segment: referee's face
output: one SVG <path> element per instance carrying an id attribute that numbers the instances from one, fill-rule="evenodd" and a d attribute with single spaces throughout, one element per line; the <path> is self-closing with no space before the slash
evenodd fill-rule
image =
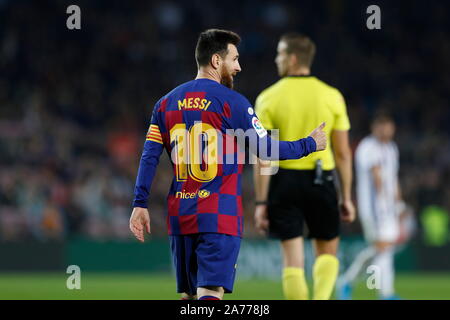
<path id="1" fill-rule="evenodd" d="M 289 63 L 289 55 L 287 52 L 287 46 L 286 42 L 282 41 L 281 40 L 278 44 L 277 51 L 277 55 L 275 60 L 276 66 L 277 64 L 278 73 L 280 77 L 283 77 L 288 75 Z"/>

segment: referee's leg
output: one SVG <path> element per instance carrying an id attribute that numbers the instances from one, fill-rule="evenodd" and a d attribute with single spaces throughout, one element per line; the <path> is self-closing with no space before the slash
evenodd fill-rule
<path id="1" fill-rule="evenodd" d="M 303 237 L 296 237 L 291 239 L 281 241 L 283 264 L 283 273 L 282 277 L 283 291 L 284 295 L 287 300 L 306 300 L 309 298 L 309 294 L 304 271 L 304 260 Z"/>
<path id="2" fill-rule="evenodd" d="M 338 275 L 339 267 L 339 262 L 336 256 L 339 242 L 339 236 L 329 240 L 317 239 L 312 240 L 316 257 L 313 269 L 314 291 L 313 300 L 326 300 L 330 299 Z"/>
<path id="3" fill-rule="evenodd" d="M 333 175 L 332 171 L 323 171 L 324 180 L 322 184 L 314 184 L 308 188 L 305 187 L 305 192 L 309 197 L 310 201 L 304 201 L 300 204 L 302 208 L 309 231 L 309 236 L 312 240 L 316 256 L 313 268 L 314 291 L 313 296 L 313 300 L 327 300 L 331 297 L 337 278 L 339 270 L 339 262 L 336 256 L 339 242 L 340 222 L 340 215 L 337 194 L 333 179 Z"/>

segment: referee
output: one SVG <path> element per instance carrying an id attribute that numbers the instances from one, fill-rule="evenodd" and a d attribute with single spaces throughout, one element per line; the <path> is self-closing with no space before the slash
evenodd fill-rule
<path id="1" fill-rule="evenodd" d="M 349 121 L 344 100 L 340 92 L 312 75 L 310 69 L 315 53 L 315 44 L 305 35 L 290 33 L 282 36 L 278 44 L 276 62 L 280 80 L 262 92 L 256 100 L 256 111 L 265 129 L 279 129 L 279 140 L 295 140 L 306 135 L 313 130 L 316 124 L 325 121 L 325 131 L 332 147 L 297 160 L 288 160 L 279 162 L 279 171 L 273 176 L 260 174 L 272 164 L 258 162 L 254 168 L 254 177 L 256 198 L 255 221 L 257 230 L 281 241 L 283 264 L 282 284 L 285 298 L 291 300 L 303 300 L 309 297 L 304 271 L 303 236 L 304 224 L 308 230 L 307 236 L 312 239 L 316 257 L 313 269 L 314 290 L 312 298 L 322 300 L 330 298 L 338 274 L 339 262 L 336 256 L 339 238 L 340 214 L 342 221 L 351 222 L 355 219 L 355 210 L 351 198 L 352 170 L 352 160 L 348 139 Z M 336 167 L 340 182 L 341 195 L 338 201 L 333 172 Z"/>

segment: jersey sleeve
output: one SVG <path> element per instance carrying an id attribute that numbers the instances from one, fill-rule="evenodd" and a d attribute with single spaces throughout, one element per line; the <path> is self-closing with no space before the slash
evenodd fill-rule
<path id="1" fill-rule="evenodd" d="M 147 208 L 148 200 L 153 179 L 159 162 L 160 156 L 163 150 L 163 143 L 159 127 L 160 119 L 160 113 L 158 112 L 159 106 L 159 101 L 155 106 L 153 110 L 149 128 L 141 157 L 134 192 L 133 207 L 138 207 Z"/>
<path id="2" fill-rule="evenodd" d="M 231 128 L 238 130 L 239 134 L 244 134 L 246 138 L 246 143 L 250 151 L 261 159 L 274 161 L 279 160 L 298 159 L 308 155 L 316 150 L 316 144 L 313 138 L 309 137 L 293 141 L 281 141 L 272 139 L 262 124 L 249 101 L 241 95 L 237 95 L 237 97 L 231 101 Z M 238 129 L 242 129 L 240 132 Z"/>
<path id="3" fill-rule="evenodd" d="M 379 148 L 373 143 L 369 143 L 365 142 L 361 147 L 359 151 L 358 152 L 358 161 L 360 166 L 365 169 L 369 170 L 376 166 L 381 165 L 382 162 L 381 155 Z"/>
<path id="4" fill-rule="evenodd" d="M 350 123 L 347 112 L 345 101 L 341 93 L 337 89 L 333 89 L 328 96 L 328 102 L 331 108 L 334 112 L 335 117 L 335 121 L 333 129 L 336 130 L 350 130 Z"/>

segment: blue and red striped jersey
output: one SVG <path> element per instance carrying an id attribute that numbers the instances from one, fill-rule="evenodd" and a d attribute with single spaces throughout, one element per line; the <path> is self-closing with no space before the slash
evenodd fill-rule
<path id="1" fill-rule="evenodd" d="M 182 84 L 160 99 L 154 107 L 137 177 L 133 207 L 146 207 L 152 182 L 161 153 L 165 149 L 171 159 L 174 175 L 167 199 L 167 223 L 169 235 L 181 235 L 208 232 L 242 236 L 243 230 L 243 214 L 241 189 L 243 165 L 245 157 L 244 149 L 240 148 L 238 131 L 247 138 L 254 137 L 257 143 L 255 147 L 250 149 L 259 156 L 263 155 L 261 146 L 264 146 L 264 157 L 273 160 L 296 159 L 315 151 L 316 147 L 315 141 L 310 137 L 290 142 L 274 141 L 260 123 L 249 101 L 242 95 L 210 79 L 197 79 Z"/>

